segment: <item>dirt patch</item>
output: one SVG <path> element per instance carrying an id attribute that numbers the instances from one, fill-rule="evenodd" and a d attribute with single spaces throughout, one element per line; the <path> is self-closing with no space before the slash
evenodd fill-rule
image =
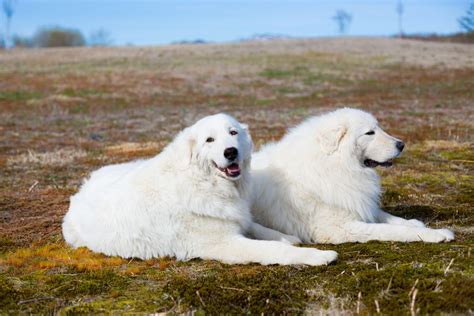
<path id="1" fill-rule="evenodd" d="M 0 226 L 2 233 L 2 237 L 9 239 L 15 247 L 31 245 L 33 242 L 38 243 L 44 243 L 49 242 L 57 238 L 60 233 L 60 224 L 69 204 L 69 197 L 73 192 L 70 190 L 61 190 L 47 189 L 45 190 L 33 190 L 29 192 L 6 192 L 2 193 L 0 205 Z"/>

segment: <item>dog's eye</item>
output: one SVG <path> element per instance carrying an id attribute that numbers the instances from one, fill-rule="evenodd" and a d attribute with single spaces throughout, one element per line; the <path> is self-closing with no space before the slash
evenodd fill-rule
<path id="1" fill-rule="evenodd" d="M 366 135 L 373 135 L 376 133 L 374 131 L 370 131 L 365 134 Z"/>
<path id="2" fill-rule="evenodd" d="M 231 132 L 230 130 L 230 135 L 232 135 L 233 136 L 238 134 L 238 132 L 234 130 L 232 130 Z"/>
<path id="3" fill-rule="evenodd" d="M 206 139 L 207 140 L 205 141 L 209 143 L 214 142 L 215 139 L 211 137 L 209 137 Z"/>

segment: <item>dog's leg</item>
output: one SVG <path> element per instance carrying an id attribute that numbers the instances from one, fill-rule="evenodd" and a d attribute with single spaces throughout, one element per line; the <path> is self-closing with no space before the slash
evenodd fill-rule
<path id="1" fill-rule="evenodd" d="M 204 259 L 209 259 L 218 260 L 230 264 L 259 263 L 265 265 L 271 264 L 290 265 L 304 264 L 314 266 L 321 265 L 325 265 L 337 259 L 337 253 L 333 251 L 323 251 L 311 248 L 301 248 L 289 245 L 283 242 L 273 241 L 253 240 L 240 235 L 222 239 L 211 247 L 201 247 L 198 256 Z"/>
<path id="2" fill-rule="evenodd" d="M 396 225 L 401 225 L 417 227 L 426 227 L 424 223 L 418 220 L 414 219 L 407 220 L 403 218 L 392 215 L 382 210 L 379 210 L 378 217 L 377 217 L 380 223 L 384 223 Z"/>
<path id="3" fill-rule="evenodd" d="M 366 242 L 372 240 L 409 242 L 420 241 L 437 243 L 450 241 L 454 239 L 454 235 L 450 230 L 444 229 L 432 229 L 424 227 L 418 227 L 399 225 L 359 222 L 351 222 L 342 226 L 343 232 L 339 232 L 343 235 L 341 242 Z M 334 232 L 335 236 L 337 236 L 338 232 Z"/>
<path id="4" fill-rule="evenodd" d="M 301 243 L 301 240 L 297 237 L 289 235 L 284 234 L 280 232 L 263 226 L 257 223 L 253 222 L 250 226 L 249 231 L 250 235 L 257 239 L 264 240 L 271 240 L 284 242 L 290 244 L 296 244 Z"/>

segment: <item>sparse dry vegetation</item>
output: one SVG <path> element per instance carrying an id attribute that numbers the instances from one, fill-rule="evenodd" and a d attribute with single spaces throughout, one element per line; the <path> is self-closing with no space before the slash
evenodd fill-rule
<path id="1" fill-rule="evenodd" d="M 202 311 L 210 313 L 345 313 L 350 314 L 466 313 L 474 311 L 474 266 L 471 252 L 474 245 L 474 94 L 474 46 L 393 39 L 326 39 L 310 41 L 282 41 L 225 45 L 172 46 L 152 48 L 91 48 L 24 50 L 0 53 L 0 313 L 92 312 L 111 311 L 146 312 L 171 312 Z M 336 250 L 340 255 L 338 263 L 325 267 L 290 267 L 247 265 L 226 265 L 211 261 L 176 262 L 172 257 L 143 261 L 107 257 L 82 249 L 74 250 L 63 244 L 60 228 L 61 220 L 67 209 L 69 196 L 77 190 L 83 178 L 101 165 L 151 156 L 159 152 L 178 131 L 204 115 L 225 111 L 250 124 L 256 146 L 280 137 L 286 129 L 306 117 L 346 105 L 362 108 L 375 114 L 387 130 L 407 141 L 407 150 L 391 169 L 381 171 L 384 185 L 383 208 L 406 218 L 420 218 L 433 227 L 449 227 L 457 233 L 456 241 L 446 244 L 371 242 L 366 244 L 316 245 L 320 248 Z"/>

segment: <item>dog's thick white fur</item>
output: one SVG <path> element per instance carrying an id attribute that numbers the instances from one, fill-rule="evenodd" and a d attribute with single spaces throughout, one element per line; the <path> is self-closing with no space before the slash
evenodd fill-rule
<path id="1" fill-rule="evenodd" d="M 454 234 L 446 229 L 429 229 L 419 220 L 408 220 L 388 214 L 379 208 L 379 198 L 381 189 L 379 177 L 374 169 L 378 165 L 387 166 L 391 165 L 391 160 L 400 154 L 404 145 L 401 141 L 385 133 L 371 114 L 355 109 L 345 108 L 319 116 L 310 118 L 286 134 L 281 141 L 264 146 L 259 152 L 253 155 L 251 171 L 254 182 L 252 209 L 255 221 L 263 225 L 300 238 L 305 242 L 324 243 L 363 242 L 373 240 L 409 242 L 413 241 L 440 242 L 453 240 Z"/>
<path id="2" fill-rule="evenodd" d="M 289 244 L 299 242 L 298 238 L 285 235 L 252 222 L 249 206 L 250 177 L 249 172 L 252 142 L 245 126 L 226 114 L 217 114 L 202 119 L 192 126 L 185 129 L 158 155 L 151 159 L 103 167 L 93 173 L 76 195 L 72 196 L 70 207 L 63 221 L 63 234 L 66 241 L 74 247 L 84 246 L 94 251 L 127 258 L 136 257 L 144 259 L 165 256 L 174 256 L 181 261 L 193 258 L 214 259 L 227 263 L 296 264 L 321 265 L 336 260 L 336 252 L 294 247 Z M 243 235 L 248 234 L 262 240 L 254 240 Z"/>

